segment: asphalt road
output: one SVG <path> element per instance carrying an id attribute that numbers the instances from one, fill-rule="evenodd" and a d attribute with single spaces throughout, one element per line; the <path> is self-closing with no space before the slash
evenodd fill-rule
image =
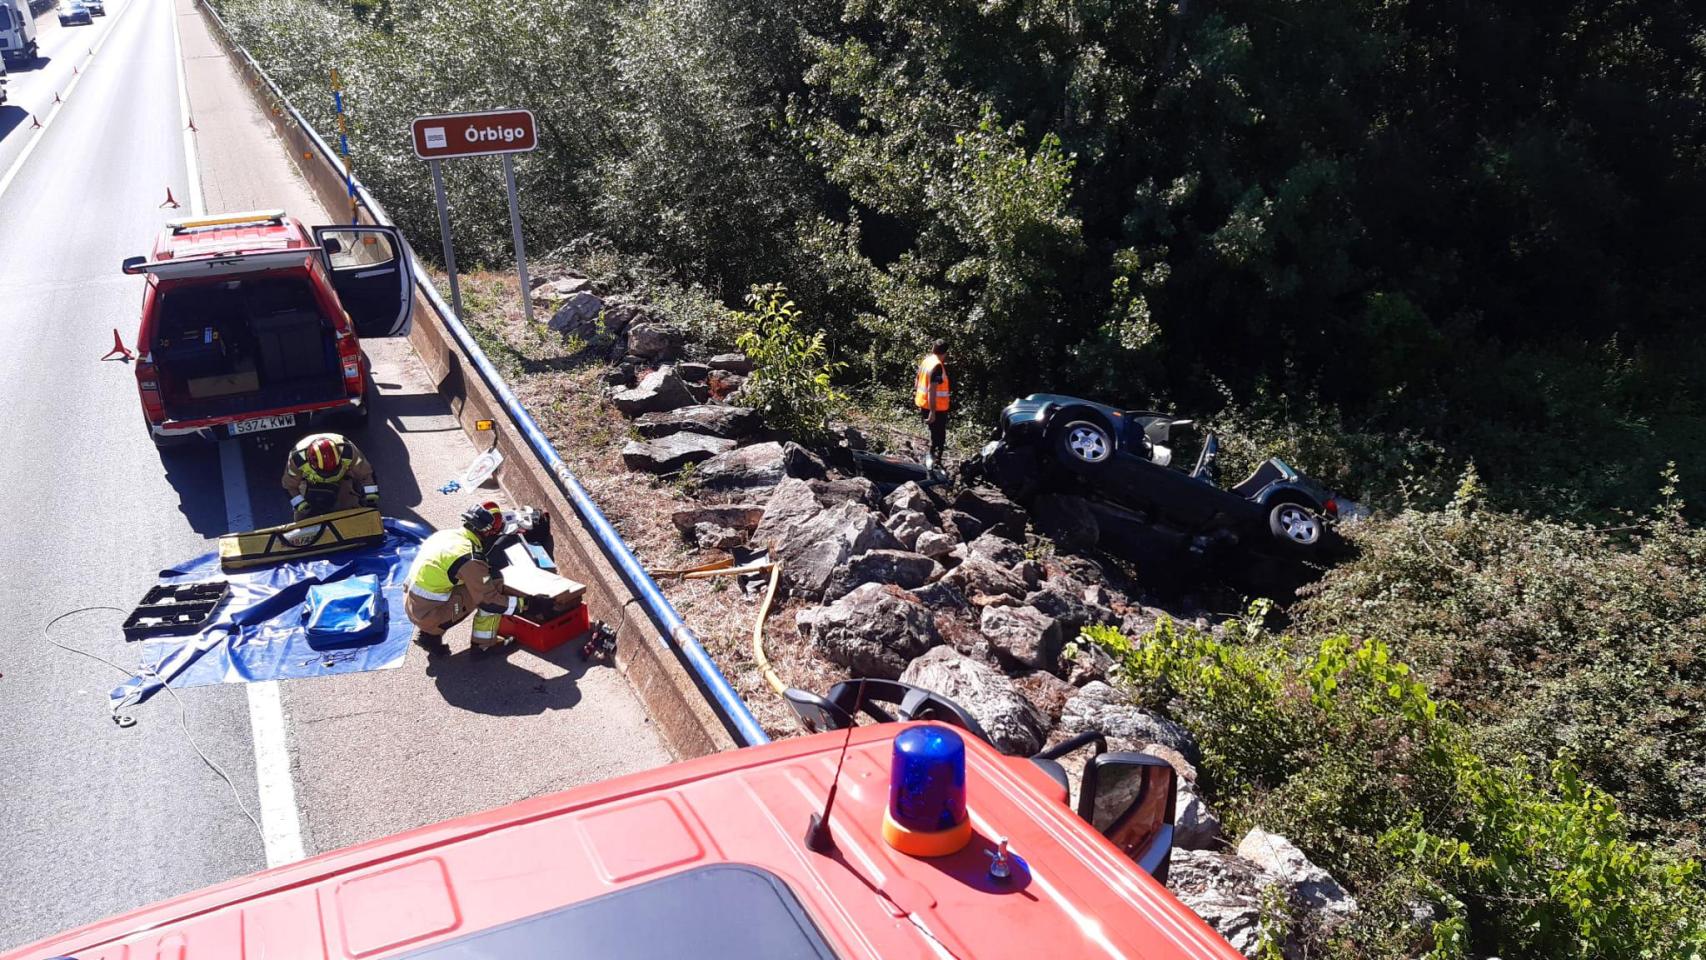
<path id="1" fill-rule="evenodd" d="M 165 219 L 186 214 L 197 192 L 217 211 L 281 206 L 311 221 L 326 217 L 186 0 L 117 0 L 93 29 L 42 22 L 43 65 L 12 74 L 14 104 L 41 112 L 42 131 L 0 106 L 0 323 L 9 347 L 0 353 L 0 487 L 9 499 L 0 531 L 0 598 L 9 626 L 0 647 L 0 949 L 278 863 L 465 813 L 667 762 L 669 757 L 625 680 L 607 666 L 588 670 L 565 651 L 540 658 L 522 651 L 481 663 L 460 655 L 429 665 L 417 650 L 400 669 L 276 685 L 210 685 L 157 696 L 135 710 L 136 726 L 121 728 L 110 719 L 106 694 L 137 661 L 117 627 L 162 568 L 205 552 L 245 509 L 255 525 L 284 520 L 284 499 L 276 485 L 286 432 L 229 447 L 157 452 L 144 433 L 131 369 L 98 359 L 119 329 L 128 343 L 136 327 L 142 282 L 117 270 L 123 257 L 146 252 Z M 371 425 L 353 434 L 380 472 L 387 514 L 443 525 L 466 505 L 434 491 L 476 454 L 405 341 L 365 343 L 381 393 Z M 180 28 L 199 177 L 189 177 L 174 23 Z M 168 187 L 185 208 L 160 209 Z M 230 786 L 197 753 L 198 746 L 231 780 Z"/>
<path id="2" fill-rule="evenodd" d="M 116 269 L 125 256 L 145 250 L 169 212 L 158 207 L 167 185 L 184 197 L 187 185 L 169 0 L 122 0 L 95 30 L 112 32 L 0 198 L 0 315 L 9 347 L 0 354 L 0 482 L 10 505 L 0 531 L 0 554 L 7 558 L 0 595 L 8 626 L 0 656 L 0 886 L 8 901 L 0 913 L 0 944 L 10 945 L 110 913 L 114 906 L 146 903 L 265 865 L 258 833 L 236 804 L 229 787 L 206 767 L 179 726 L 175 701 L 158 697 L 139 712 L 136 726 L 121 730 L 108 716 L 105 693 L 123 677 L 112 667 L 50 645 L 42 633 L 46 620 L 91 604 L 130 608 L 164 567 L 204 551 L 207 531 L 222 531 L 225 520 L 217 453 L 206 448 L 160 457 L 141 429 L 133 376 L 123 364 L 99 362 L 115 327 L 134 331 L 139 287 Z M 189 727 L 203 750 L 233 778 L 251 811 L 256 808 L 247 701 L 241 686 L 184 690 Z M 52 639 L 134 668 L 136 659 L 116 630 L 123 613 L 95 610 L 70 616 L 53 629 Z M 51 19 L 42 41 L 55 72 L 68 42 Z M 5 135 L 6 175 L 18 155 L 28 126 Z"/>

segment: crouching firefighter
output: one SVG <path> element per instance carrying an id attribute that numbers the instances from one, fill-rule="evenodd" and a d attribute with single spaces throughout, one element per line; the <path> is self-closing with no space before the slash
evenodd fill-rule
<path id="1" fill-rule="evenodd" d="M 414 642 L 435 657 L 450 653 L 443 637 L 447 630 L 473 614 L 472 643 L 478 653 L 501 647 L 497 632 L 503 614 L 515 611 L 517 600 L 504 595 L 503 579 L 488 558 L 500 544 L 506 526 L 503 512 L 497 503 L 485 502 L 462 513 L 462 528 L 438 531 L 422 542 L 406 580 L 405 614 L 418 629 Z"/>
<path id="2" fill-rule="evenodd" d="M 345 437 L 334 433 L 319 433 L 309 435 L 296 444 L 288 456 L 281 484 L 290 497 L 295 520 L 360 506 L 377 507 L 379 503 L 379 489 L 373 468 L 357 446 Z"/>

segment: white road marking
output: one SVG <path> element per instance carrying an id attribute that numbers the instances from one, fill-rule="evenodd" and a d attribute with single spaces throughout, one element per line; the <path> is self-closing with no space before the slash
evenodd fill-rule
<path id="1" fill-rule="evenodd" d="M 278 681 L 245 684 L 254 746 L 256 778 L 266 863 L 270 868 L 294 862 L 305 858 L 299 814 L 293 784 Z M 218 443 L 228 528 L 232 531 L 246 531 L 254 528 L 241 449 L 237 440 L 228 438 Z"/>
<path id="2" fill-rule="evenodd" d="M 34 117 L 40 126 L 25 145 L 10 168 L 0 178 L 0 197 L 4 194 L 46 132 L 49 127 L 82 79 L 83 72 L 77 71 L 64 91 L 57 92 L 60 101 L 53 105 L 45 117 Z M 95 55 L 115 31 L 117 22 L 133 7 L 146 0 L 129 0 L 117 18 L 108 23 L 107 28 L 90 48 L 84 66 L 92 64 Z"/>
<path id="3" fill-rule="evenodd" d="M 172 22 L 181 114 L 181 125 L 188 182 L 190 212 L 192 216 L 202 215 L 205 211 L 194 133 L 189 129 L 193 116 L 187 90 L 187 77 L 175 0 L 169 0 L 172 8 Z"/>

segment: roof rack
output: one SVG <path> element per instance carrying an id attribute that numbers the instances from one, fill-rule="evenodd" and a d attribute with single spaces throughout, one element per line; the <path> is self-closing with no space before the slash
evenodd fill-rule
<path id="1" fill-rule="evenodd" d="M 174 234 L 183 233 L 191 230 L 215 227 L 226 227 L 244 225 L 281 225 L 286 214 L 282 209 L 254 211 L 170 220 L 167 224 Z"/>

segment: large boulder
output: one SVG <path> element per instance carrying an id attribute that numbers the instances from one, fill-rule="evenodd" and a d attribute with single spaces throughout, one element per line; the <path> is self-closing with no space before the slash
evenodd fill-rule
<path id="1" fill-rule="evenodd" d="M 783 443 L 783 453 L 784 467 L 786 475 L 811 480 L 825 480 L 828 475 L 827 466 L 816 454 L 796 443 L 790 441 Z"/>
<path id="2" fill-rule="evenodd" d="M 1343 920 L 1357 912 L 1356 900 L 1325 870 L 1314 864 L 1286 837 L 1253 827 L 1238 844 L 1238 856 L 1256 865 L 1284 887 L 1293 900 L 1329 921 Z"/>
<path id="3" fill-rule="evenodd" d="M 1027 560 L 1024 549 L 1016 542 L 991 533 L 986 533 L 969 542 L 967 555 L 981 557 L 1005 568 L 1014 569 Z"/>
<path id="4" fill-rule="evenodd" d="M 978 486 L 961 491 L 953 502 L 953 508 L 977 518 L 984 530 L 994 532 L 1011 540 L 1020 540 L 1024 536 L 1026 521 L 1025 512 L 996 488 L 987 486 Z"/>
<path id="5" fill-rule="evenodd" d="M 902 550 L 877 549 L 855 556 L 833 576 L 824 597 L 833 600 L 866 583 L 889 583 L 908 590 L 921 587 L 940 576 L 942 568 L 929 558 Z"/>
<path id="6" fill-rule="evenodd" d="M 701 548 L 730 550 L 745 544 L 745 535 L 736 530 L 711 523 L 701 523 L 695 526 L 692 536 L 695 543 Z"/>
<path id="7" fill-rule="evenodd" d="M 1175 800 L 1175 822 L 1173 842 L 1176 849 L 1193 850 L 1210 850 L 1219 848 L 1222 829 L 1222 822 L 1201 796 L 1199 788 L 1194 781 L 1188 781 L 1181 777 L 1178 781 L 1178 787 Z"/>
<path id="8" fill-rule="evenodd" d="M 739 439 L 750 435 L 760 429 L 761 421 L 756 411 L 746 408 L 722 405 L 695 404 L 667 411 L 643 414 L 634 423 L 641 436 L 651 438 L 686 431 L 730 439 Z"/>
<path id="9" fill-rule="evenodd" d="M 708 364 L 711 370 L 743 375 L 750 374 L 753 368 L 752 361 L 743 353 L 735 352 L 715 355 L 709 359 Z"/>
<path id="10" fill-rule="evenodd" d="M 956 542 L 952 536 L 939 531 L 926 529 L 919 533 L 911 547 L 917 552 L 939 562 L 945 562 L 954 549 Z M 894 529 L 891 517 L 891 532 Z"/>
<path id="11" fill-rule="evenodd" d="M 665 365 L 647 375 L 633 388 L 618 391 L 611 396 L 612 401 L 624 416 L 633 417 L 648 413 L 674 410 L 695 404 L 694 398 L 683 381 L 675 375 L 671 367 Z"/>
<path id="12" fill-rule="evenodd" d="M 805 522 L 822 512 L 822 506 L 807 482 L 793 478 L 784 478 L 770 494 L 753 535 L 753 543 L 763 545 L 779 543 L 795 525 Z"/>
<path id="13" fill-rule="evenodd" d="M 1092 681 L 1079 689 L 1077 696 L 1068 702 L 1061 718 L 1061 727 L 1073 734 L 1094 730 L 1108 736 L 1141 743 L 1159 743 L 1178 751 L 1194 763 L 1200 762 L 1201 752 L 1191 734 L 1177 723 L 1135 705 L 1126 696 L 1104 682 Z"/>
<path id="14" fill-rule="evenodd" d="M 900 545 L 882 525 L 876 513 L 860 503 L 846 502 L 820 511 L 806 520 L 788 525 L 782 533 L 768 541 L 772 546 L 772 557 L 783 563 L 781 580 L 794 594 L 815 599 L 823 596 L 833 577 L 851 558 L 873 550 L 901 550 Z M 760 533 L 765 529 L 761 522 Z"/>
<path id="15" fill-rule="evenodd" d="M 774 441 L 739 448 L 706 461 L 697 470 L 695 476 L 702 488 L 710 490 L 745 490 L 774 487 L 787 475 L 783 445 Z"/>
<path id="16" fill-rule="evenodd" d="M 1260 867 L 1238 857 L 1216 852 L 1176 849 L 1172 852 L 1167 885 L 1176 897 L 1246 957 L 1256 960 L 1262 942 L 1262 890 L 1270 881 Z"/>
<path id="17" fill-rule="evenodd" d="M 599 320 L 605 309 L 605 302 L 588 290 L 581 290 L 568 295 L 547 321 L 547 327 L 565 337 L 577 336 L 590 342 L 600 333 Z"/>
<path id="18" fill-rule="evenodd" d="M 808 481 L 819 502 L 827 506 L 844 501 L 856 501 L 874 509 L 879 509 L 880 503 L 875 485 L 870 481 L 861 477 L 830 479 L 812 479 Z M 812 460 L 802 458 L 799 462 L 802 466 L 817 459 L 801 448 L 797 448 Z"/>
<path id="19" fill-rule="evenodd" d="M 988 606 L 983 609 L 979 630 L 1002 662 L 1032 669 L 1048 670 L 1054 668 L 1062 643 L 1062 629 L 1059 621 L 1030 606 Z"/>
<path id="20" fill-rule="evenodd" d="M 902 509 L 891 513 L 885 525 L 907 549 L 915 549 L 922 534 L 932 531 L 928 516 L 918 511 L 907 509 Z M 947 549 L 952 550 L 951 540 Z"/>
<path id="21" fill-rule="evenodd" d="M 969 513 L 953 509 L 941 511 L 942 529 L 960 541 L 968 543 L 981 535 L 985 528 L 983 523 Z"/>
<path id="22" fill-rule="evenodd" d="M 1069 584 L 1050 582 L 1025 597 L 1025 603 L 1060 621 L 1068 639 L 1075 637 L 1087 624 L 1112 625 L 1120 619 L 1111 609 L 1089 603 L 1082 593 Z"/>
<path id="23" fill-rule="evenodd" d="M 690 385 L 702 385 L 706 383 L 710 370 L 708 366 L 702 362 L 682 361 L 675 364 L 678 375 Z"/>
<path id="24" fill-rule="evenodd" d="M 684 535 L 690 534 L 700 524 L 704 523 L 741 531 L 752 531 L 757 527 L 765 509 L 757 504 L 737 503 L 733 504 L 699 505 L 674 511 L 671 516 L 672 523 Z"/>
<path id="25" fill-rule="evenodd" d="M 969 658 L 947 646 L 938 646 L 911 662 L 900 676 L 901 681 L 936 692 L 958 703 L 981 724 L 994 745 L 1005 753 L 1026 756 L 1036 753 L 1043 745 L 1045 726 L 1043 719 L 1010 679 L 996 669 Z"/>
<path id="26" fill-rule="evenodd" d="M 802 610 L 795 616 L 798 629 L 826 658 L 858 674 L 887 679 L 900 679 L 908 664 L 936 644 L 939 640 L 930 611 L 914 597 L 892 585 L 864 584 L 830 605 Z"/>
<path id="27" fill-rule="evenodd" d="M 1035 498 L 1033 513 L 1038 529 L 1061 546 L 1071 549 L 1086 549 L 1095 547 L 1099 538 L 1099 529 L 1096 518 L 1081 497 L 1058 494 L 1045 494 Z"/>
<path id="28" fill-rule="evenodd" d="M 677 357 L 685 340 L 685 336 L 680 329 L 669 324 L 648 321 L 634 324 L 628 331 L 628 349 L 630 353 L 643 358 L 668 360 Z"/>
<path id="29" fill-rule="evenodd" d="M 591 291 L 591 281 L 583 277 L 569 276 L 558 279 L 546 281 L 534 286 L 531 292 L 532 298 L 536 304 L 551 306 L 562 303 L 574 295 L 583 291 Z"/>
<path id="30" fill-rule="evenodd" d="M 909 481 L 892 490 L 885 499 L 885 505 L 891 513 L 903 511 L 914 511 L 928 515 L 934 511 L 934 505 L 922 487 L 916 481 Z"/>
<path id="31" fill-rule="evenodd" d="M 996 603 L 1017 601 L 1026 594 L 1025 584 L 1018 576 L 988 560 L 981 557 L 971 556 L 944 577 L 943 582 L 953 587 L 961 596 L 981 606 Z"/>
<path id="32" fill-rule="evenodd" d="M 695 464 L 734 448 L 735 441 L 693 433 L 683 432 L 645 441 L 628 441 L 620 454 L 628 469 L 661 474 L 674 472 L 690 464 Z"/>
<path id="33" fill-rule="evenodd" d="M 945 578 L 911 591 L 913 595 L 931 609 L 950 615 L 969 611 L 969 605 L 965 597 L 953 585 L 945 582 Z"/>

